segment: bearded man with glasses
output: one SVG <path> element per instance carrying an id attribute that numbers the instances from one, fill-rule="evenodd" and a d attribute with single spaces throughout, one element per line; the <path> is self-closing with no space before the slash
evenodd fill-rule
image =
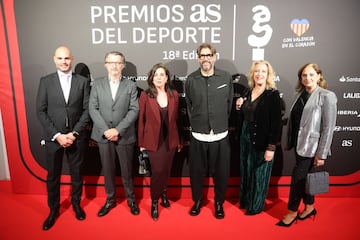
<path id="1" fill-rule="evenodd" d="M 190 180 L 194 204 L 190 211 L 190 216 L 197 216 L 200 212 L 203 203 L 203 195 L 204 177 L 208 175 L 212 177 L 214 184 L 214 193 L 215 217 L 222 220 L 225 216 L 223 208 L 223 204 L 225 200 L 228 180 L 230 173 L 230 146 L 228 132 L 228 122 L 232 107 L 233 93 L 232 76 L 227 72 L 214 67 L 217 58 L 215 46 L 205 43 L 197 48 L 198 61 L 200 65 L 199 69 L 190 74 L 185 83 L 185 96 L 190 124 L 191 130 L 191 135 L 189 151 L 190 173 Z"/>

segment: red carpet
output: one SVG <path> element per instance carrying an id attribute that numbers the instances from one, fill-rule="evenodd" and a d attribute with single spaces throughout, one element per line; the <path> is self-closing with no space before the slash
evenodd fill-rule
<path id="1" fill-rule="evenodd" d="M 97 217 L 97 212 L 105 201 L 105 197 L 97 197 L 93 199 L 83 199 L 82 204 L 87 215 L 86 221 L 76 221 L 70 202 L 70 198 L 63 196 L 61 206 L 60 216 L 53 227 L 48 231 L 42 231 L 42 225 L 48 213 L 45 195 L 12 194 L 11 183 L 7 181 L 0 181 L 0 240 L 17 239 L 108 239 L 140 239 L 144 240 L 159 239 L 256 239 L 276 240 L 285 239 L 344 239 L 348 240 L 360 238 L 359 218 L 360 214 L 360 198 L 335 198 L 317 197 L 316 206 L 318 213 L 314 221 L 310 219 L 303 221 L 299 221 L 290 228 L 281 228 L 274 225 L 286 213 L 286 198 L 268 200 L 265 211 L 257 216 L 246 216 L 243 211 L 238 208 L 237 199 L 229 199 L 224 203 L 225 219 L 219 220 L 214 218 L 213 199 L 209 200 L 203 208 L 199 216 L 191 217 L 188 212 L 192 204 L 191 199 L 171 199 L 171 209 L 165 209 L 160 206 L 160 216 L 158 221 L 154 222 L 150 216 L 150 199 L 141 199 L 139 204 L 141 211 L 139 216 L 131 215 L 124 199 L 119 199 L 118 205 L 106 216 L 102 218 Z"/>

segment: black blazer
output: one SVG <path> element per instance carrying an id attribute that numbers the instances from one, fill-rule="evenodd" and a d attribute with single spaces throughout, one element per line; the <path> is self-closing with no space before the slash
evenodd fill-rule
<path id="1" fill-rule="evenodd" d="M 269 145 L 275 146 L 280 140 L 281 126 L 282 128 L 281 117 L 281 101 L 279 92 L 276 90 L 269 89 L 271 90 L 265 90 L 263 94 L 259 99 L 255 112 L 254 121 L 252 124 L 251 140 L 256 150 L 261 151 L 265 151 Z M 251 92 L 250 90 L 247 96 L 246 96 L 248 100 L 244 102 L 242 108 L 246 106 L 251 99 Z M 239 112 L 243 115 L 243 110 Z"/>
<path id="2" fill-rule="evenodd" d="M 37 95 L 36 109 L 38 117 L 45 131 L 45 140 L 50 141 L 56 133 L 63 133 L 65 134 L 72 131 L 76 131 L 81 135 L 78 137 L 85 137 L 85 128 L 89 121 L 88 107 L 90 87 L 88 79 L 80 75 L 73 73 L 72 77 L 71 86 L 68 103 L 65 102 L 59 78 L 57 72 L 41 77 Z"/>

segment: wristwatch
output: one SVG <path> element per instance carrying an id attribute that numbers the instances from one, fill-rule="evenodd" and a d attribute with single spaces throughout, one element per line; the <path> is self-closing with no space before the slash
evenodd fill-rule
<path id="1" fill-rule="evenodd" d="M 72 135 L 76 138 L 78 138 L 79 137 L 79 133 L 76 131 L 72 131 Z"/>

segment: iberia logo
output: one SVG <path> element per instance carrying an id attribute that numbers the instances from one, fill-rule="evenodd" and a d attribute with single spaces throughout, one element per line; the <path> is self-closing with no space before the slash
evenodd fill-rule
<path id="1" fill-rule="evenodd" d="M 293 32 L 299 37 L 301 36 L 309 29 L 310 25 L 309 21 L 306 19 L 300 19 L 302 20 L 297 19 L 293 19 L 290 25 Z"/>

